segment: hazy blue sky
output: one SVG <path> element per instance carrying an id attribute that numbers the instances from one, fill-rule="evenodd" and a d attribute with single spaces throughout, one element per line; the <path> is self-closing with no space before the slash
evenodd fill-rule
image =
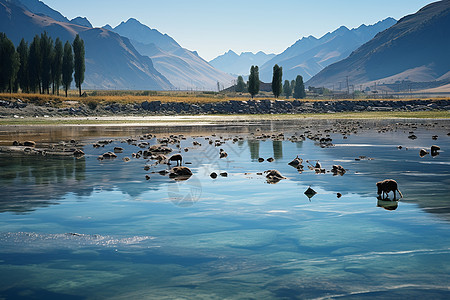
<path id="1" fill-rule="evenodd" d="M 179 44 L 188 49 L 197 51 L 205 60 L 210 60 L 230 49 L 238 53 L 245 51 L 257 52 L 261 50 L 267 53 L 280 53 L 301 37 L 311 35 L 318 37 L 343 25 L 353 28 L 363 24 L 372 24 L 388 17 L 399 19 L 408 14 L 414 13 L 422 7 L 436 1 L 424 0 L 280 0 L 158 0 L 79 0 L 75 1 L 49 0 L 41 0 L 46 4 L 57 10 L 70 19 L 79 16 L 87 17 L 95 27 L 100 27 L 109 24 L 115 26 L 131 17 L 135 18 L 148 26 L 173 37 Z"/>

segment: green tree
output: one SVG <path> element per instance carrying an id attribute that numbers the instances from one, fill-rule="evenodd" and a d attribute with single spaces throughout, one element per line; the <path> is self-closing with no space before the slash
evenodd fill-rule
<path id="1" fill-rule="evenodd" d="M 260 84 L 259 75 L 259 70 L 258 66 L 251 66 L 249 79 L 248 84 L 248 91 L 251 95 L 252 98 L 259 93 Z"/>
<path id="2" fill-rule="evenodd" d="M 74 61 L 74 75 L 76 87 L 78 88 L 80 98 L 82 94 L 81 89 L 82 83 L 84 82 L 85 68 L 85 49 L 84 42 L 80 37 L 78 33 L 73 43 Z"/>
<path id="3" fill-rule="evenodd" d="M 287 99 L 289 99 L 289 98 L 292 94 L 292 90 L 291 85 L 289 81 L 290 80 L 285 80 L 283 87 L 283 92 Z"/>
<path id="4" fill-rule="evenodd" d="M 301 99 L 305 98 L 306 94 L 302 76 L 298 75 L 296 78 L 294 90 L 294 94 L 293 95 L 295 99 Z"/>
<path id="5" fill-rule="evenodd" d="M 17 73 L 19 69 L 20 65 L 19 55 L 17 53 L 14 45 L 11 40 L 7 37 L 5 33 L 0 33 L 0 91 L 4 92 L 7 90 L 12 92 L 16 78 Z"/>
<path id="6" fill-rule="evenodd" d="M 41 72 L 41 55 L 40 38 L 37 34 L 30 45 L 28 61 L 28 69 L 29 87 L 32 92 L 41 91 L 41 78 L 40 80 Z"/>
<path id="7" fill-rule="evenodd" d="M 278 98 L 282 91 L 282 67 L 280 67 L 276 64 L 273 68 L 272 90 L 272 91 L 274 95 L 276 99 L 277 98 Z"/>
<path id="8" fill-rule="evenodd" d="M 291 90 L 294 91 L 295 87 L 295 80 L 291 80 Z"/>
<path id="9" fill-rule="evenodd" d="M 63 46 L 62 42 L 58 37 L 55 42 L 55 47 L 53 53 L 54 53 L 52 61 L 51 73 L 52 75 L 52 93 L 55 94 L 59 95 L 59 89 L 61 85 L 62 75 L 63 51 Z"/>
<path id="10" fill-rule="evenodd" d="M 29 52 L 28 44 L 23 38 L 17 48 L 17 52 L 19 56 L 20 63 L 20 67 L 18 71 L 17 78 L 18 88 L 19 86 L 22 91 L 23 92 L 28 93 L 29 91 L 28 64 L 28 60 Z"/>
<path id="11" fill-rule="evenodd" d="M 73 56 L 72 47 L 71 45 L 68 41 L 65 43 L 64 50 L 62 66 L 62 84 L 64 88 L 66 97 L 67 97 L 68 91 L 70 87 L 73 80 L 74 64 L 74 60 Z"/>
<path id="12" fill-rule="evenodd" d="M 49 94 L 49 91 L 52 80 L 52 76 L 51 72 L 53 56 L 53 42 L 52 38 L 47 35 L 47 31 L 41 34 L 40 44 L 41 52 L 41 81 L 42 89 L 41 93 L 45 93 Z"/>
<path id="13" fill-rule="evenodd" d="M 245 83 L 242 76 L 238 76 L 236 87 L 235 91 L 241 93 L 245 91 L 246 85 L 245 87 Z"/>

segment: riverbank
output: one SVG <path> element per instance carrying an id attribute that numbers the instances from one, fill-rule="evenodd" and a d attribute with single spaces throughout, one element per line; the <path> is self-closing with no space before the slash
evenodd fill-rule
<path id="1" fill-rule="evenodd" d="M 55 102 L 47 96 L 42 98 L 26 98 L 20 99 L 13 97 L 0 99 L 0 124 L 80 124 L 125 123 L 177 122 L 192 121 L 199 122 L 262 119 L 334 118 L 350 119 L 409 118 L 450 118 L 450 98 L 434 99 L 384 100 L 375 99 L 365 100 L 280 100 L 261 99 L 242 101 L 244 100 L 198 101 L 186 99 L 182 101 L 167 101 L 155 100 L 149 101 L 141 99 L 137 102 L 131 102 L 127 99 L 120 101 L 99 101 L 88 98 L 84 99 L 63 101 L 59 99 Z"/>
<path id="2" fill-rule="evenodd" d="M 197 124 L 253 121 L 276 120 L 318 119 L 384 119 L 450 119 L 450 111 L 418 111 L 414 112 L 353 112 L 310 114 L 272 114 L 250 115 L 246 114 L 238 115 L 192 115 L 170 116 L 125 116 L 121 115 L 117 116 L 59 117 L 35 117 L 13 118 L 6 118 L 0 119 L 0 125 L 6 126 L 9 125 L 72 125 L 77 125 L 81 126 L 90 125 L 120 125 L 125 126 L 142 125 L 187 124 Z"/>

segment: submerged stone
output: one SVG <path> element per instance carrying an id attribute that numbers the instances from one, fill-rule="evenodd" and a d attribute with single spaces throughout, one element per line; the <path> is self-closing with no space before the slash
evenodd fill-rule
<path id="1" fill-rule="evenodd" d="M 318 193 L 310 187 L 303 193 L 310 199 L 315 195 Z"/>

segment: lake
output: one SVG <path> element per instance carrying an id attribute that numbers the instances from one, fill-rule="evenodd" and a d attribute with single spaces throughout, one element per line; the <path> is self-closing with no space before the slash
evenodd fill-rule
<path id="1" fill-rule="evenodd" d="M 267 299 L 410 298 L 450 299 L 450 120 L 301 120 L 296 121 L 273 121 L 231 122 L 211 124 L 152 126 L 5 126 L 0 129 L 0 145 L 11 145 L 12 141 L 35 140 L 38 145 L 74 139 L 84 144 L 85 157 L 77 158 L 66 156 L 0 155 L 0 299 Z M 169 167 L 144 158 L 133 158 L 132 154 L 144 149 L 136 145 L 147 141 L 149 146 L 170 135 L 176 140 L 167 145 L 183 156 L 183 164 L 191 169 L 194 176 L 181 182 L 158 174 Z M 404 197 L 398 201 L 378 200 L 376 181 L 395 178 Z M 277 169 L 286 179 L 269 185 L 263 171 Z M 116 159 L 98 160 L 98 156 L 116 147 L 124 148 Z M 420 148 L 430 149 L 431 145 L 441 146 L 440 155 L 419 157 Z M 303 159 L 303 173 L 287 164 L 297 156 Z M 329 172 L 333 165 L 342 165 L 347 171 L 341 176 Z M 310 169 L 318 160 L 326 172 L 322 173 Z M 92 145 L 102 140 L 113 141 L 97 149 Z M 332 144 L 319 143 L 319 138 L 332 138 Z M 311 197 L 304 193 L 309 187 L 317 193 Z M 223 149 L 229 156 L 219 159 L 219 149 Z M 209 175 L 213 172 L 219 175 L 214 179 Z"/>

